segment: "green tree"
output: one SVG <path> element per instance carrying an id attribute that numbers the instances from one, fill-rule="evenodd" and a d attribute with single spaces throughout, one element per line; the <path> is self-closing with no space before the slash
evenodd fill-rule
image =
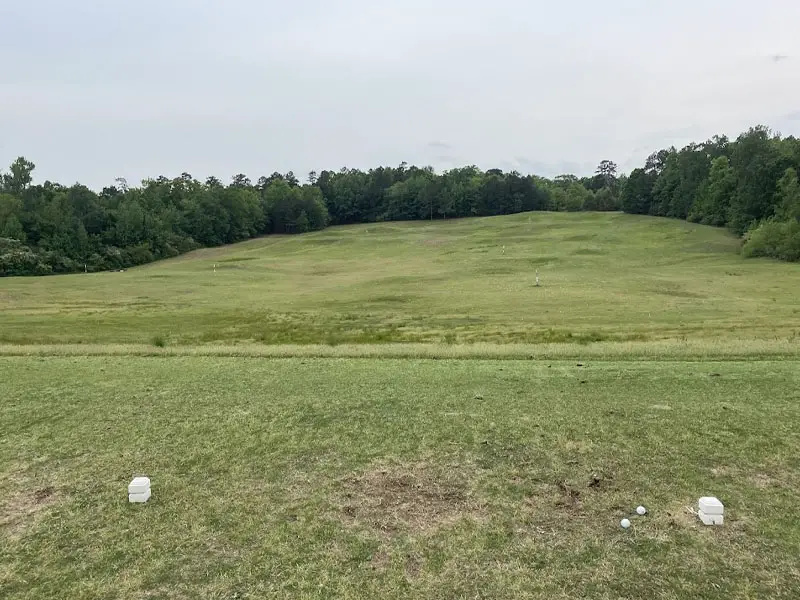
<path id="1" fill-rule="evenodd" d="M 763 221 L 756 227 L 748 232 L 743 246 L 742 253 L 745 257 L 768 257 L 795 262 L 800 261 L 800 222 L 796 220 L 786 221 L 780 221 L 774 218 L 770 218 Z"/>
<path id="2" fill-rule="evenodd" d="M 320 189 L 311 185 L 306 185 L 300 188 L 302 207 L 302 212 L 305 213 L 308 223 L 308 230 L 310 231 L 323 229 L 328 225 L 329 217 L 326 205 Z"/>
<path id="3" fill-rule="evenodd" d="M 649 174 L 643 168 L 637 168 L 632 171 L 621 191 L 621 206 L 623 211 L 633 214 L 649 214 L 651 211 L 651 205 L 653 201 L 652 192 L 654 176 Z"/>
<path id="4" fill-rule="evenodd" d="M 26 240 L 26 235 L 20 221 L 23 205 L 22 201 L 8 194 L 0 193 L 0 238 L 5 238 L 17 240 L 24 243 Z"/>
<path id="5" fill-rule="evenodd" d="M 730 163 L 736 174 L 737 184 L 731 203 L 729 225 L 734 232 L 741 234 L 751 226 L 774 212 L 774 200 L 778 182 L 788 166 L 788 159 L 781 151 L 780 142 L 773 136 L 768 128 L 759 126 L 749 130 L 738 137 L 731 153 Z"/>
<path id="6" fill-rule="evenodd" d="M 681 182 L 681 171 L 677 152 L 673 150 L 667 156 L 662 169 L 654 183 L 652 191 L 653 200 L 650 213 L 657 216 L 666 216 L 670 215 L 673 199 L 678 188 Z"/>
<path id="7" fill-rule="evenodd" d="M 597 168 L 595 174 L 600 180 L 601 184 L 599 189 L 605 187 L 612 191 L 616 188 L 618 166 L 613 161 L 609 160 L 603 160 Z"/>
<path id="8" fill-rule="evenodd" d="M 672 193 L 667 212 L 667 216 L 686 219 L 691 211 L 699 190 L 704 183 L 708 175 L 710 166 L 710 157 L 702 145 L 690 144 L 677 153 L 678 182 Z"/>
<path id="9" fill-rule="evenodd" d="M 731 199 L 735 191 L 736 183 L 735 174 L 726 156 L 720 156 L 712 161 L 711 166 L 707 180 L 702 184 L 697 194 L 697 199 L 689 216 L 689 220 L 715 226 L 724 226 L 727 222 Z"/>
<path id="10" fill-rule="evenodd" d="M 308 231 L 310 226 L 308 217 L 305 211 L 301 210 L 300 214 L 295 221 L 295 228 L 298 233 L 304 233 Z"/>
<path id="11" fill-rule="evenodd" d="M 220 190 L 218 196 L 220 204 L 227 214 L 228 224 L 225 242 L 232 243 L 254 237 L 263 231 L 265 224 L 265 217 L 258 193 L 252 188 L 234 183 L 225 190 Z"/>
<path id="12" fill-rule="evenodd" d="M 619 203 L 612 190 L 608 187 L 603 187 L 595 193 L 588 196 L 584 201 L 584 210 L 605 211 L 612 211 L 619 210 Z"/>
<path id="13" fill-rule="evenodd" d="M 13 195 L 18 196 L 29 186 L 32 181 L 32 173 L 35 168 L 34 164 L 23 157 L 19 157 L 13 162 L 9 168 L 10 173 L 2 175 L 1 181 L 3 190 Z"/>
<path id="14" fill-rule="evenodd" d="M 779 181 L 777 185 L 776 212 L 776 216 L 779 220 L 786 221 L 800 221 L 800 183 L 798 183 L 798 175 L 795 169 L 790 167 L 785 172 L 783 176 Z"/>

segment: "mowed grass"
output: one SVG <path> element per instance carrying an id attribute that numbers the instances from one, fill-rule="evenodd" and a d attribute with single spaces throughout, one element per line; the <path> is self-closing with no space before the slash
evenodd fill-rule
<path id="1" fill-rule="evenodd" d="M 2 357 L 0 363 L 0 596 L 5 599 L 62 598 L 719 598 L 796 598 L 800 589 L 798 509 L 800 502 L 800 369 L 797 362 L 620 362 L 342 359 L 273 359 L 194 357 Z M 725 526 L 705 529 L 687 509 L 705 494 L 718 495 L 727 506 Z M 128 505 L 125 485 L 137 473 L 152 477 L 153 499 L 146 505 Z M 641 503 L 651 511 L 625 532 L 618 524 Z"/>
<path id="2" fill-rule="evenodd" d="M 557 344 L 622 342 L 779 340 L 794 343 L 800 335 L 800 265 L 740 258 L 738 240 L 723 230 L 672 220 L 617 214 L 530 213 L 504 217 L 430 222 L 372 224 L 334 228 L 301 236 L 273 236 L 223 248 L 209 249 L 119 273 L 0 279 L 0 344 L 141 344 L 154 346 L 420 343 L 431 344 Z M 542 286 L 534 286 L 538 268 Z"/>

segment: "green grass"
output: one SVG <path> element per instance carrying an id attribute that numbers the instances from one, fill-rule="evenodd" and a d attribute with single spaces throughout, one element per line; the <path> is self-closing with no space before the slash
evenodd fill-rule
<path id="1" fill-rule="evenodd" d="M 796 598 L 800 583 L 800 432 L 800 265 L 740 258 L 739 241 L 724 231 L 682 222 L 614 214 L 537 214 L 496 218 L 341 227 L 303 236 L 271 237 L 199 252 L 120 273 L 0 279 L 0 599 L 48 598 L 600 598 L 705 599 Z M 705 529 L 686 508 L 710 493 L 727 504 L 726 526 Z M 137 473 L 151 476 L 155 496 L 144 507 L 127 504 L 126 484 Z M 651 511 L 625 532 L 618 525 L 640 503 Z"/>
<path id="2" fill-rule="evenodd" d="M 800 336 L 799 265 L 739 257 L 739 240 L 722 230 L 677 221 L 617 214 L 536 213 L 494 218 L 339 227 L 303 236 L 273 236 L 228 247 L 205 250 L 124 272 L 0 280 L 0 344 L 150 344 L 157 337 L 174 346 L 253 344 L 365 344 L 406 343 L 581 344 L 673 340 L 790 340 Z M 535 269 L 539 269 L 543 286 L 535 288 Z"/>
<path id="3" fill-rule="evenodd" d="M 795 598 L 800 587 L 798 510 L 800 499 L 800 369 L 796 361 L 700 362 L 548 361 L 289 359 L 202 357 L 0 357 L 0 512 L 0 598 L 578 598 Z M 725 527 L 704 529 L 686 509 L 705 493 L 719 496 L 728 506 Z M 128 505 L 125 485 L 134 474 L 152 477 L 154 497 L 146 506 Z M 651 509 L 626 532 L 617 523 L 640 503 Z"/>

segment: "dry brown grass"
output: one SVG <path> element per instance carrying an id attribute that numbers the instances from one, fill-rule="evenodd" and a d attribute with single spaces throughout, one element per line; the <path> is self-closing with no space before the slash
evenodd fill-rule
<path id="1" fill-rule="evenodd" d="M 483 343 L 463 344 L 410 343 L 325 345 L 321 344 L 283 344 L 277 345 L 243 344 L 227 345 L 217 344 L 158 347 L 144 344 L 46 344 L 36 345 L 0 344 L 0 356 L 184 356 L 290 358 L 389 358 L 553 360 L 563 359 L 654 360 L 684 359 L 697 360 L 781 359 L 800 357 L 800 338 L 795 339 L 749 340 L 665 340 L 657 341 L 597 342 L 585 345 L 572 343 L 516 344 Z"/>
<path id="2" fill-rule="evenodd" d="M 36 523 L 59 499 L 59 493 L 51 486 L 39 487 L 41 488 L 26 489 L 11 495 L 0 506 L 0 538 L 5 537 L 9 540 L 18 540 L 34 527 Z"/>
<path id="3" fill-rule="evenodd" d="M 397 533 L 416 534 L 432 533 L 440 528 L 452 525 L 463 519 L 481 520 L 485 515 L 485 507 L 471 492 L 468 475 L 459 467 L 443 469 L 424 463 L 407 465 L 384 465 L 347 477 L 342 481 L 341 504 L 341 516 L 343 521 L 351 525 L 365 527 L 384 536 L 391 536 Z"/>

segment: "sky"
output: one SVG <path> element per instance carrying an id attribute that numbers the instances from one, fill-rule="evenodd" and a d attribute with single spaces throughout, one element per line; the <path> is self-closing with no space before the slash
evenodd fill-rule
<path id="1" fill-rule="evenodd" d="M 800 135 L 800 2 L 785 0 L 675 0 L 655 3 L 642 0 L 410 0 L 392 2 L 381 0 L 141 0 L 123 3 L 104 0 L 0 0 L 0 166 L 22 155 L 36 163 L 35 181 L 81 182 L 98 190 L 122 176 L 132 183 L 160 175 L 174 177 L 185 171 L 200 179 L 213 175 L 226 180 L 238 172 L 257 177 L 292 170 L 303 180 L 310 170 L 360 168 L 406 163 L 433 166 L 438 170 L 471 164 L 551 177 L 563 173 L 590 174 L 602 159 L 614 160 L 624 172 L 641 165 L 650 151 L 725 134 L 734 137 L 752 125 L 764 124 L 785 135 Z"/>

